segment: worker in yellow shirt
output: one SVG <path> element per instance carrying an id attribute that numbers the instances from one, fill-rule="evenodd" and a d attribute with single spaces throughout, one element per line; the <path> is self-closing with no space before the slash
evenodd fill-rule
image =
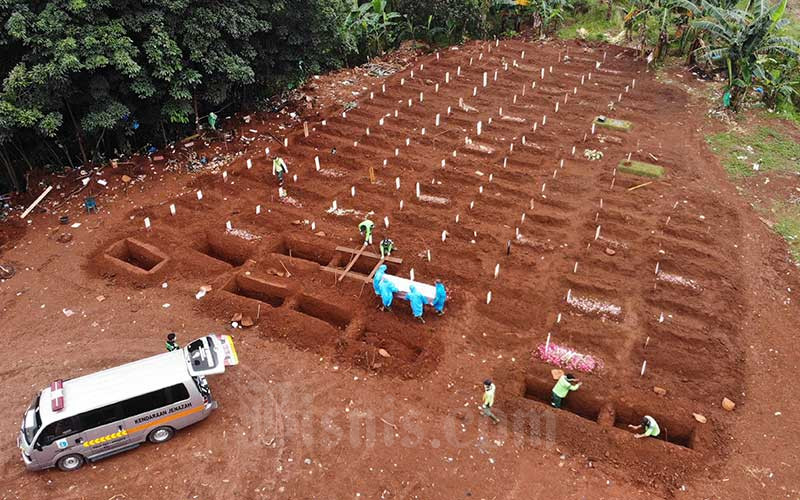
<path id="1" fill-rule="evenodd" d="M 644 432 L 640 434 L 636 434 L 633 436 L 637 439 L 647 437 L 658 437 L 660 434 L 660 429 L 655 419 L 649 415 L 645 415 L 640 425 L 628 425 L 628 427 L 634 430 L 644 429 Z"/>
<path id="2" fill-rule="evenodd" d="M 491 410 L 493 405 L 496 387 L 490 379 L 486 379 L 484 382 L 484 393 L 483 395 L 482 404 L 480 408 L 484 415 L 490 417 L 495 424 L 499 423 L 499 418 L 494 415 Z"/>
<path id="3" fill-rule="evenodd" d="M 570 391 L 574 391 L 580 388 L 581 384 L 575 376 L 569 373 L 561 376 L 555 385 L 552 390 L 552 396 L 551 405 L 556 408 L 561 408 L 563 400 L 568 394 Z"/>

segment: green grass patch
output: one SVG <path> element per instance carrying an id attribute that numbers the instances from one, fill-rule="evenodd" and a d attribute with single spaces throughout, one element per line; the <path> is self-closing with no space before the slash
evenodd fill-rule
<path id="1" fill-rule="evenodd" d="M 771 127 L 761 126 L 748 133 L 725 132 L 708 136 L 707 140 L 712 150 L 722 158 L 723 165 L 729 174 L 734 177 L 742 177 L 751 176 L 760 172 L 778 171 L 789 172 L 800 172 L 800 144 L 787 135 L 783 134 Z M 753 167 L 757 162 L 759 166 L 757 171 Z"/>
<path id="2" fill-rule="evenodd" d="M 774 226 L 775 231 L 779 233 L 787 242 L 791 253 L 796 262 L 800 265 L 800 205 L 794 204 L 776 204 L 776 208 L 773 208 L 773 212 L 778 216 Z"/>
<path id="3" fill-rule="evenodd" d="M 618 9 L 613 9 L 611 21 L 606 19 L 607 13 L 607 4 L 598 2 L 597 0 L 588 0 L 589 9 L 588 12 L 570 15 L 566 25 L 558 30 L 558 37 L 565 39 L 572 39 L 581 38 L 594 41 L 608 41 L 609 37 L 615 35 L 622 31 L 622 18 Z"/>
<path id="4" fill-rule="evenodd" d="M 649 178 L 659 178 L 663 176 L 666 170 L 661 166 L 643 162 L 622 160 L 617 168 L 621 172 Z"/>

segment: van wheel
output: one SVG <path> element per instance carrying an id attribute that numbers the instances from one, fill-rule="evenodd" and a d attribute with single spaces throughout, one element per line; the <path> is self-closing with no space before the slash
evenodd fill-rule
<path id="1" fill-rule="evenodd" d="M 65 471 L 73 471 L 77 470 L 81 468 L 85 462 L 85 460 L 83 456 L 79 454 L 70 454 L 60 458 L 57 462 L 57 466 L 60 470 Z"/>
<path id="2" fill-rule="evenodd" d="M 149 433 L 147 439 L 152 443 L 158 444 L 163 443 L 169 440 L 174 436 L 175 432 L 173 428 L 167 426 L 163 426 L 155 429 Z"/>

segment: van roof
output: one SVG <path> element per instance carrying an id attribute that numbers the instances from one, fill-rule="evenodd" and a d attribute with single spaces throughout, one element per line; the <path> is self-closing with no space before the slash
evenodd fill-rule
<path id="1" fill-rule="evenodd" d="M 190 377 L 184 357 L 184 351 L 179 349 L 64 381 L 63 386 L 64 408 L 56 412 L 52 411 L 50 402 L 51 398 L 50 387 L 43 389 L 40 396 L 39 411 L 43 426 L 62 418 L 75 415 L 186 381 Z"/>

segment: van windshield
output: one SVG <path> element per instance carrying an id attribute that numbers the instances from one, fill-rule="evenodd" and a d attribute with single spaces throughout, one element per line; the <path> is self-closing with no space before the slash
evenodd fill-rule
<path id="1" fill-rule="evenodd" d="M 28 445 L 32 444 L 37 432 L 41 426 L 41 419 L 39 413 L 39 395 L 37 394 L 26 412 L 24 417 L 22 431 Z"/>

